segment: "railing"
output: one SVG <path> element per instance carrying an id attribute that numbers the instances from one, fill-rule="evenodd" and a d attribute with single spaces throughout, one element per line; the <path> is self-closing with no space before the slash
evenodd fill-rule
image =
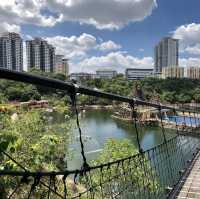
<path id="1" fill-rule="evenodd" d="M 10 170 L 6 169 L 0 170 L 0 192 L 4 192 L 3 198 L 64 198 L 74 198 L 107 199 L 111 198 L 132 199 L 163 199 L 168 197 L 172 189 L 179 181 L 185 170 L 198 151 L 200 146 L 198 138 L 194 138 L 180 134 L 196 132 L 200 125 L 200 115 L 196 112 L 187 112 L 182 109 L 178 109 L 160 104 L 146 102 L 138 99 L 125 97 L 87 88 L 70 82 L 64 82 L 57 80 L 40 77 L 24 73 L 9 71 L 5 69 L 0 69 L 0 78 L 40 85 L 63 90 L 67 92 L 71 99 L 73 109 L 76 116 L 83 162 L 81 169 L 75 170 L 53 171 L 31 171 L 23 165 L 18 162 L 6 151 L 0 150 L 0 167 L 4 159 L 14 162 L 18 168 L 17 170 Z M 107 162 L 91 165 L 88 162 L 85 155 L 83 139 L 82 138 L 82 132 L 79 121 L 79 117 L 77 105 L 77 93 L 92 96 L 104 98 L 116 101 L 128 103 L 132 113 L 132 122 L 134 126 L 137 137 L 138 149 L 138 154 L 133 155 L 122 159 L 111 161 L 108 158 Z M 139 138 L 140 128 L 141 121 L 138 116 L 137 107 L 139 106 L 154 107 L 158 116 L 157 121 L 160 127 L 160 130 L 163 136 L 163 143 L 151 149 L 144 151 L 141 146 Z M 176 136 L 167 141 L 165 128 L 172 128 L 176 132 Z M 173 117 L 170 121 L 165 119 L 162 111 L 166 109 L 171 110 Z M 7 188 L 5 183 L 9 179 L 13 186 Z"/>

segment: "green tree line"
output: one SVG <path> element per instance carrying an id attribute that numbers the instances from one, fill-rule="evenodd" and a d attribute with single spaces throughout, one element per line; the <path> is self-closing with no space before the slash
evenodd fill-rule
<path id="1" fill-rule="evenodd" d="M 12 101 L 24 101 L 35 100 L 39 100 L 44 96 L 46 96 L 50 98 L 53 97 L 61 97 L 65 96 L 65 92 L 56 89 L 48 88 L 41 85 L 35 85 L 27 84 L 19 82 L 2 79 L 0 79 L 0 103 L 4 103 Z M 46 77 L 57 79 L 64 81 L 66 80 L 66 76 L 62 74 L 56 74 L 44 72 L 34 69 L 28 72 L 35 75 L 45 76 Z"/>
<path id="2" fill-rule="evenodd" d="M 187 78 L 179 79 L 169 79 L 147 78 L 142 80 L 132 81 L 125 79 L 123 75 L 119 75 L 114 78 L 110 79 L 89 79 L 83 80 L 79 83 L 88 87 L 101 90 L 107 92 L 121 95 L 126 96 L 134 96 L 134 90 L 136 85 L 140 85 L 144 94 L 144 98 L 147 100 L 154 100 L 159 98 L 161 102 L 174 103 L 181 103 L 200 102 L 200 79 L 185 79 Z M 65 97 L 65 92 L 56 89 L 48 88 L 41 85 L 39 86 L 0 79 L 0 103 L 11 101 L 27 101 L 32 99 L 39 100 L 44 96 L 53 97 Z M 81 104 L 109 104 L 112 103 L 108 100 L 80 95 L 78 98 Z M 44 75 L 42 76 L 58 79 L 64 81 L 68 81 L 65 75 L 59 74 L 47 73 L 34 69 L 29 72 L 36 75 Z"/>
<path id="3" fill-rule="evenodd" d="M 185 79 L 187 78 L 179 79 L 164 79 L 152 78 L 148 78 L 141 80 L 130 81 L 126 79 L 121 75 L 119 75 L 112 79 L 102 79 L 84 80 L 80 83 L 86 86 L 96 88 L 103 91 L 107 92 L 121 95 L 126 96 L 135 96 L 134 91 L 136 86 L 139 84 L 143 91 L 145 100 L 154 100 L 159 98 L 160 102 L 175 103 L 186 103 L 195 102 L 200 103 L 200 79 Z M 82 102 L 89 102 L 91 98 L 85 96 L 81 98 Z M 105 100 L 97 100 L 97 98 L 95 102 L 104 103 L 109 103 Z"/>

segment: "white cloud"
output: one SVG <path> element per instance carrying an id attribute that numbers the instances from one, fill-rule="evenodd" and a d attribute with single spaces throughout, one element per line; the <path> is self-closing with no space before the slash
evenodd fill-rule
<path id="1" fill-rule="evenodd" d="M 97 44 L 96 38 L 93 36 L 89 34 L 83 33 L 82 35 L 78 36 L 73 36 L 69 37 L 61 36 L 49 37 L 45 38 L 49 43 L 56 47 L 56 53 L 58 54 L 62 54 L 66 57 L 72 59 L 82 58 L 86 56 L 86 53 L 90 50 L 95 48 Z"/>
<path id="2" fill-rule="evenodd" d="M 120 51 L 112 52 L 122 47 L 111 40 L 107 41 L 100 40 L 93 36 L 89 34 L 84 33 L 79 36 L 73 36 L 69 37 L 63 36 L 58 36 L 45 38 L 48 42 L 56 47 L 56 54 L 62 54 L 66 57 L 70 59 L 70 72 L 94 72 L 100 68 L 111 68 L 116 70 L 120 72 L 124 72 L 126 68 L 136 67 L 139 68 L 153 68 L 153 58 L 151 57 L 138 58 L 130 55 L 124 51 Z M 97 50 L 106 52 L 113 51 L 103 56 L 95 56 L 89 57 L 90 53 L 97 51 Z"/>
<path id="3" fill-rule="evenodd" d="M 188 58 L 180 58 L 179 61 L 179 65 L 185 67 L 191 66 L 200 67 L 200 58 L 196 58 L 190 57 Z"/>
<path id="4" fill-rule="evenodd" d="M 72 37 L 61 36 L 49 37 L 45 38 L 49 43 L 56 47 L 56 53 L 58 54 L 62 54 L 66 57 L 74 60 L 78 59 L 82 59 L 86 57 L 88 52 L 92 50 L 106 51 L 105 52 L 116 50 L 121 48 L 121 46 L 110 40 L 108 41 L 102 42 L 104 41 L 98 39 L 92 35 L 90 34 L 83 33 L 82 35 L 78 36 L 70 36 Z"/>
<path id="5" fill-rule="evenodd" d="M 20 26 L 13 24 L 12 25 L 8 23 L 4 22 L 2 23 L 0 23 L 0 33 L 7 32 L 8 31 L 9 32 L 13 32 L 20 33 L 21 29 L 20 30 Z"/>
<path id="6" fill-rule="evenodd" d="M 70 59 L 70 72 L 90 72 L 94 73 L 97 69 L 104 68 L 111 68 L 123 73 L 124 73 L 125 69 L 134 67 L 139 68 L 153 68 L 153 57 L 148 57 L 140 58 L 129 55 L 126 51 L 121 51 L 111 52 L 103 56 L 96 56 L 88 57 L 92 53 L 98 51 L 96 50 L 103 51 L 101 50 L 108 52 L 108 50 L 116 50 L 122 47 L 118 44 L 117 44 L 110 40 L 109 41 L 105 41 L 98 39 L 92 35 L 84 33 L 79 36 L 69 36 L 71 37 L 63 36 L 57 36 L 44 38 L 51 44 L 56 47 L 56 54 L 62 54 L 66 57 Z M 32 39 L 31 35 L 26 35 L 26 37 Z"/>
<path id="7" fill-rule="evenodd" d="M 175 38 L 179 39 L 180 41 L 180 48 L 182 52 L 186 52 L 190 54 L 200 54 L 200 24 L 192 23 L 191 24 L 183 25 L 179 27 L 174 31 L 173 36 Z"/>
<path id="8" fill-rule="evenodd" d="M 195 55 L 200 55 L 200 43 L 197 43 L 197 44 L 193 46 L 189 46 L 185 48 L 185 51 L 189 53 L 190 54 L 195 54 L 193 55 L 197 54 Z"/>
<path id="9" fill-rule="evenodd" d="M 62 21 L 62 14 L 60 13 L 56 16 L 54 13 L 47 15 L 44 11 L 47 6 L 48 1 L 44 0 L 4 0 L 6 1 L 2 0 L 0 2 L 0 21 L 4 22 L 8 22 L 11 24 L 21 25 L 22 24 L 32 24 L 40 26 L 53 26 L 58 22 Z"/>
<path id="10" fill-rule="evenodd" d="M 151 57 L 146 57 L 139 59 L 141 58 L 134 57 L 128 54 L 127 54 L 120 51 L 116 52 L 112 52 L 106 55 L 107 56 L 102 56 L 98 57 L 94 56 L 90 58 L 87 58 L 76 64 L 71 63 L 71 71 L 69 72 L 94 72 L 98 69 L 109 68 L 111 68 L 118 71 L 119 72 L 124 72 L 126 68 L 134 68 L 132 67 L 141 68 L 153 68 L 153 58 Z"/>
<path id="11" fill-rule="evenodd" d="M 97 0 L 53 0 L 49 1 L 47 6 L 51 11 L 55 10 L 63 15 L 63 20 L 68 21 L 73 21 L 78 22 L 82 24 L 87 24 L 92 25 L 99 29 L 118 29 L 123 27 L 131 22 L 141 21 L 148 16 L 151 15 L 152 11 L 157 5 L 156 0 Z"/>
<path id="12" fill-rule="evenodd" d="M 106 51 L 119 50 L 121 47 L 121 45 L 117 44 L 114 42 L 110 40 L 109 41 L 101 43 L 97 48 L 101 51 Z"/>
<path id="13" fill-rule="evenodd" d="M 118 29 L 123 27 L 127 24 L 131 22 L 141 21 L 152 13 L 152 11 L 156 6 L 156 0 L 4 0 L 0 0 L 0 21 L 18 25 L 25 24 L 33 24 L 39 26 L 53 26 L 57 23 L 67 21 L 78 22 L 81 24 L 87 24 L 92 25 L 99 29 Z"/>

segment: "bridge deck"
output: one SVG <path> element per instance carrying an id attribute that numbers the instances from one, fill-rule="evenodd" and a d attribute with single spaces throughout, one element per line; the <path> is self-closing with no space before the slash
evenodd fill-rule
<path id="1" fill-rule="evenodd" d="M 180 182 L 170 198 L 173 199 L 200 199 L 200 151 L 196 156 L 191 165 L 188 169 L 186 173 Z"/>

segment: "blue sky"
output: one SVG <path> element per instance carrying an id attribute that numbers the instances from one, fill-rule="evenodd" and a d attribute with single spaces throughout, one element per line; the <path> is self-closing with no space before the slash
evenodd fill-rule
<path id="1" fill-rule="evenodd" d="M 45 0 L 40 1 L 38 0 L 8 0 L 0 2 L 0 19 L 3 23 L 0 26 L 0 31 L 13 31 L 20 32 L 24 40 L 38 36 L 46 39 L 55 46 L 57 54 L 63 54 L 70 59 L 70 72 L 80 71 L 91 72 L 101 68 L 112 68 L 122 72 L 128 67 L 143 67 L 148 68 L 153 66 L 154 46 L 163 36 L 171 36 L 180 39 L 180 65 L 185 66 L 200 66 L 200 14 L 199 16 L 200 1 L 196 0 L 99 0 L 53 0 L 49 1 Z"/>

